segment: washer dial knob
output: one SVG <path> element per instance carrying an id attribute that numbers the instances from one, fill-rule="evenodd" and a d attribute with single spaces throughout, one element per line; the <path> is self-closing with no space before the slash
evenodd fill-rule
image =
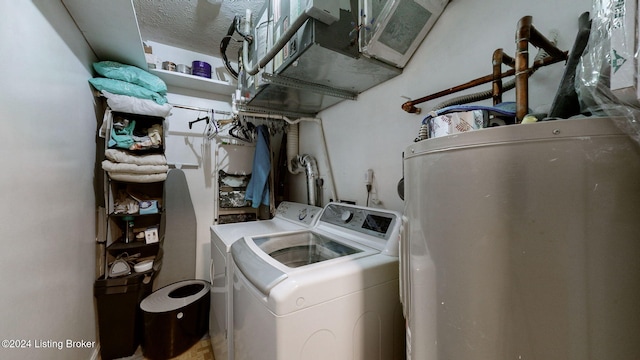
<path id="1" fill-rule="evenodd" d="M 353 216 L 353 212 L 348 210 L 346 210 L 342 212 L 341 217 L 342 221 L 343 221 L 346 223 L 352 220 Z"/>

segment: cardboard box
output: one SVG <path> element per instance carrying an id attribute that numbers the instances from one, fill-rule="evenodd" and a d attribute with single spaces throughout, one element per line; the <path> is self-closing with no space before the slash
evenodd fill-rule
<path id="1" fill-rule="evenodd" d="M 639 97 L 638 88 L 638 80 L 636 76 L 637 64 L 635 57 L 637 46 L 636 40 L 638 31 L 636 16 L 639 0 L 613 0 L 612 7 L 611 30 L 611 50 L 610 55 L 611 63 L 610 88 L 615 95 L 621 100 L 632 104 L 637 102 Z"/>

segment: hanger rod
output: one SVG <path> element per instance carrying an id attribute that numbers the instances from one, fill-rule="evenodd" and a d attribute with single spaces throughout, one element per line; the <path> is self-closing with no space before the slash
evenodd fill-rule
<path id="1" fill-rule="evenodd" d="M 173 107 L 178 108 L 190 110 L 207 112 L 213 110 L 216 114 L 227 115 L 231 115 L 231 112 L 225 111 L 221 111 L 213 109 L 208 108 L 204 108 L 192 106 L 176 104 L 171 104 Z"/>

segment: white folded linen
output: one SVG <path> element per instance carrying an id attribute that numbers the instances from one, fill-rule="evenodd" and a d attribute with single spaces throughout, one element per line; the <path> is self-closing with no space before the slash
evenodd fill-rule
<path id="1" fill-rule="evenodd" d="M 166 157 L 162 154 L 133 155 L 132 155 L 126 151 L 117 149 L 108 149 L 104 152 L 107 159 L 113 162 L 122 163 L 126 163 L 140 165 L 167 165 Z"/>
<path id="2" fill-rule="evenodd" d="M 139 98 L 133 96 L 114 94 L 104 90 L 100 91 L 107 100 L 107 104 L 113 111 L 161 117 L 165 117 L 169 116 L 173 106 L 167 103 L 161 105 L 152 100 Z"/>
<path id="3" fill-rule="evenodd" d="M 145 183 L 149 183 L 158 182 L 166 180 L 167 173 L 143 174 L 138 174 L 115 172 L 108 172 L 109 177 L 114 180 L 126 182 Z"/>
<path id="4" fill-rule="evenodd" d="M 140 165 L 129 163 L 119 163 L 113 162 L 109 160 L 104 160 L 102 163 L 102 167 L 105 171 L 110 172 L 126 173 L 139 174 L 145 174 L 166 173 L 169 169 L 167 165 Z"/>

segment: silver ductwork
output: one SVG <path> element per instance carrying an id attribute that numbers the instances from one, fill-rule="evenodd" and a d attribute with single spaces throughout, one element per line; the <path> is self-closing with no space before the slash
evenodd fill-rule
<path id="1" fill-rule="evenodd" d="M 363 56 L 360 52 L 353 21 L 359 17 L 358 1 L 350 1 L 344 9 L 338 7 L 333 15 L 335 20 L 330 25 L 313 16 L 318 12 L 310 11 L 296 2 L 269 0 L 255 18 L 247 15 L 252 41 L 244 41 L 241 75 L 238 80 L 242 95 L 240 107 L 247 111 L 269 110 L 305 117 L 315 117 L 318 112 L 344 100 L 356 100 L 358 94 L 400 74 L 401 69 L 374 58 Z M 328 1 L 322 5 L 330 5 Z"/>

